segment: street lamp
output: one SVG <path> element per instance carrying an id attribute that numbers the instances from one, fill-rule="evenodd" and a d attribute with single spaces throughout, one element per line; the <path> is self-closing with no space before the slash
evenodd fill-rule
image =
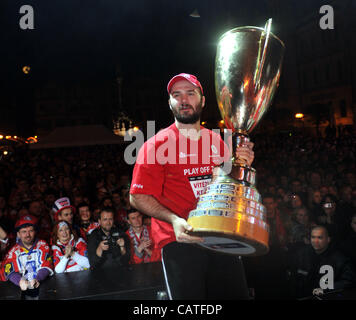
<path id="1" fill-rule="evenodd" d="M 296 113 L 295 116 L 295 118 L 301 121 L 302 123 L 303 131 L 305 127 L 304 126 L 304 114 L 302 113 Z"/>
<path id="2" fill-rule="evenodd" d="M 304 118 L 304 114 L 302 113 L 296 113 L 295 116 L 295 118 L 299 119 L 303 119 Z"/>
<path id="3" fill-rule="evenodd" d="M 23 73 L 28 74 L 29 74 L 29 73 L 31 69 L 29 66 L 24 66 L 22 69 Z"/>

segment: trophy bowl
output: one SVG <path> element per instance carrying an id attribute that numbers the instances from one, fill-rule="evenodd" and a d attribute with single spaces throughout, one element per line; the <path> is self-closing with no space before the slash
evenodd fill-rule
<path id="1" fill-rule="evenodd" d="M 284 43 L 270 31 L 272 19 L 268 19 L 265 28 L 251 27 L 238 27 L 223 34 L 218 42 L 215 66 L 215 84 L 216 94 L 219 111 L 227 129 L 232 131 L 232 140 L 231 166 L 220 165 L 214 168 L 212 179 L 205 192 L 198 200 L 196 208 L 190 212 L 187 221 L 194 228 L 190 233 L 204 238 L 204 242 L 198 245 L 211 250 L 234 255 L 248 255 L 255 256 L 264 254 L 268 252 L 269 229 L 266 216 L 266 210 L 262 203 L 261 197 L 255 187 L 256 179 L 256 171 L 241 160 L 234 151 L 239 147 L 245 145 L 249 140 L 249 133 L 255 128 L 270 105 L 279 82 L 284 50 Z"/>

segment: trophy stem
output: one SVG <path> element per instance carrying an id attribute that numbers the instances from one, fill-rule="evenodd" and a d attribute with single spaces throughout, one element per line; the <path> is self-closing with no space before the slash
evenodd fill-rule
<path id="1" fill-rule="evenodd" d="M 248 135 L 246 132 L 239 130 L 241 131 L 234 132 L 232 135 L 232 148 L 233 152 L 232 157 L 233 164 L 238 165 L 247 165 L 246 161 L 243 160 L 238 157 L 236 152 L 239 147 L 246 146 L 249 141 L 250 143 L 250 140 Z"/>

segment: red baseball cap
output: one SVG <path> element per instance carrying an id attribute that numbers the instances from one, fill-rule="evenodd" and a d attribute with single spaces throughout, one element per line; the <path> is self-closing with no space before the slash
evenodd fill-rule
<path id="1" fill-rule="evenodd" d="M 170 93 L 172 86 L 177 82 L 181 80 L 186 80 L 193 84 L 195 86 L 200 88 L 202 95 L 203 93 L 203 89 L 200 82 L 198 80 L 196 76 L 189 74 L 185 73 L 181 73 L 179 74 L 174 76 L 169 82 L 167 86 L 167 90 L 169 94 Z"/>
<path id="2" fill-rule="evenodd" d="M 22 228 L 29 226 L 34 226 L 34 228 L 37 224 L 37 218 L 31 215 L 24 215 L 16 222 L 15 226 L 15 230 L 18 231 Z"/>

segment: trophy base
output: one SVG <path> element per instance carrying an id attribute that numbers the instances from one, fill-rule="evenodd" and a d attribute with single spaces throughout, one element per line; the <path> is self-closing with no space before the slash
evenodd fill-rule
<path id="1" fill-rule="evenodd" d="M 187 222 L 194 228 L 191 234 L 204 238 L 205 242 L 200 245 L 206 248 L 228 254 L 239 255 L 248 255 L 255 256 L 262 255 L 268 252 L 269 229 L 266 219 L 266 210 L 261 201 L 261 197 L 254 186 L 255 180 L 255 170 L 249 166 L 237 164 L 233 164 L 231 172 L 227 173 L 222 166 L 214 168 L 212 181 L 207 187 L 205 193 L 201 195 L 197 204 L 196 209 L 190 211 Z"/>
<path id="2" fill-rule="evenodd" d="M 187 222 L 193 227 L 193 231 L 188 233 L 192 235 L 204 238 L 204 242 L 198 244 L 204 248 L 226 254 L 246 256 L 256 256 L 265 254 L 269 251 L 268 244 L 268 231 L 263 228 L 259 228 L 257 224 L 252 224 L 247 221 L 239 219 L 233 219 L 224 217 L 210 216 L 204 216 L 200 217 L 190 217 Z"/>

